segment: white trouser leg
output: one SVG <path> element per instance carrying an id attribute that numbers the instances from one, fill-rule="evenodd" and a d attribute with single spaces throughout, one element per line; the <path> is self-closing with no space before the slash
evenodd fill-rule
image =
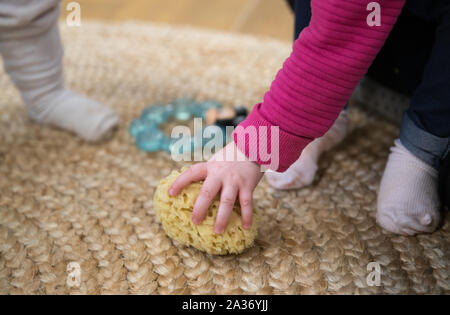
<path id="1" fill-rule="evenodd" d="M 97 141 L 106 137 L 118 122 L 118 115 L 106 106 L 64 88 L 62 60 L 63 52 L 57 22 L 55 21 L 44 32 L 30 36 L 25 36 L 23 31 L 15 38 L 5 38 L 0 33 L 0 54 L 2 55 L 5 69 L 20 92 L 23 101 L 32 119 L 37 122 L 52 125 L 75 133 L 88 141 Z M 20 30 L 26 29 L 21 23 Z M 0 25 L 5 25 L 4 19 Z M 10 33 L 14 33 L 13 26 Z M 39 24 L 38 20 L 32 22 Z M 52 9 L 57 10 L 57 7 Z"/>

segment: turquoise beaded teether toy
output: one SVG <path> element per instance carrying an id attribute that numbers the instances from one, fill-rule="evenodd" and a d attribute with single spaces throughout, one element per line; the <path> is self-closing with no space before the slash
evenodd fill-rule
<path id="1" fill-rule="evenodd" d="M 139 149 L 145 152 L 150 152 L 165 151 L 171 153 L 171 149 L 174 142 L 179 140 L 168 137 L 159 127 L 166 123 L 172 118 L 182 122 L 187 121 L 192 118 L 200 118 L 205 119 L 206 113 L 213 108 L 220 108 L 223 106 L 219 103 L 214 101 L 208 101 L 199 103 L 193 100 L 187 99 L 179 99 L 168 105 L 156 105 L 150 106 L 144 109 L 139 119 L 134 120 L 129 127 L 129 131 L 132 137 L 136 140 L 136 144 Z M 190 139 L 192 148 L 194 143 L 194 137 Z M 204 146 L 204 141 L 202 141 Z"/>

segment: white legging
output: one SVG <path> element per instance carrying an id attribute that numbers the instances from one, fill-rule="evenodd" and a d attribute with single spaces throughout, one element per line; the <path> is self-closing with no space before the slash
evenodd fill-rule
<path id="1" fill-rule="evenodd" d="M 63 87 L 62 62 L 63 50 L 60 39 L 58 27 L 60 0 L 0 0 L 0 54 L 2 58 L 5 71 L 9 74 L 12 81 L 21 93 L 22 99 L 31 117 L 39 121 L 46 106 L 46 102 L 37 102 L 42 96 Z"/>
<path id="2" fill-rule="evenodd" d="M 57 22 L 60 11 L 60 0 L 0 0 L 0 40 L 17 39 L 38 35 L 44 32 Z"/>

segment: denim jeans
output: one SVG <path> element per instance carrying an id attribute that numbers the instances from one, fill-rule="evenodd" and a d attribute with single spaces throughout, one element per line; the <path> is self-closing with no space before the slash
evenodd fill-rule
<path id="1" fill-rule="evenodd" d="M 446 0 L 429 1 L 425 0 L 407 0 L 405 7 L 388 39 L 369 70 L 367 75 L 384 85 L 398 92 L 411 95 L 411 103 L 403 118 L 400 134 L 400 139 L 403 145 L 416 156 L 428 164 L 438 169 L 445 158 L 449 155 L 450 147 L 450 1 Z M 295 39 L 297 39 L 302 30 L 309 25 L 311 17 L 311 9 L 310 0 L 289 0 L 296 15 L 295 32 Z"/>

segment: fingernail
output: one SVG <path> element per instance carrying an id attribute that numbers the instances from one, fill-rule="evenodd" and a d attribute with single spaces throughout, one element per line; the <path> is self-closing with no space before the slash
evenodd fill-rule
<path id="1" fill-rule="evenodd" d="M 169 191 L 169 194 L 172 196 L 174 196 L 174 190 L 172 187 Z"/>
<path id="2" fill-rule="evenodd" d="M 192 222 L 196 225 L 198 225 L 200 223 L 198 219 L 194 217 L 192 217 Z"/>
<path id="3" fill-rule="evenodd" d="M 218 234 L 223 234 L 224 230 L 220 228 L 215 227 L 217 228 L 215 228 L 215 233 Z"/>

